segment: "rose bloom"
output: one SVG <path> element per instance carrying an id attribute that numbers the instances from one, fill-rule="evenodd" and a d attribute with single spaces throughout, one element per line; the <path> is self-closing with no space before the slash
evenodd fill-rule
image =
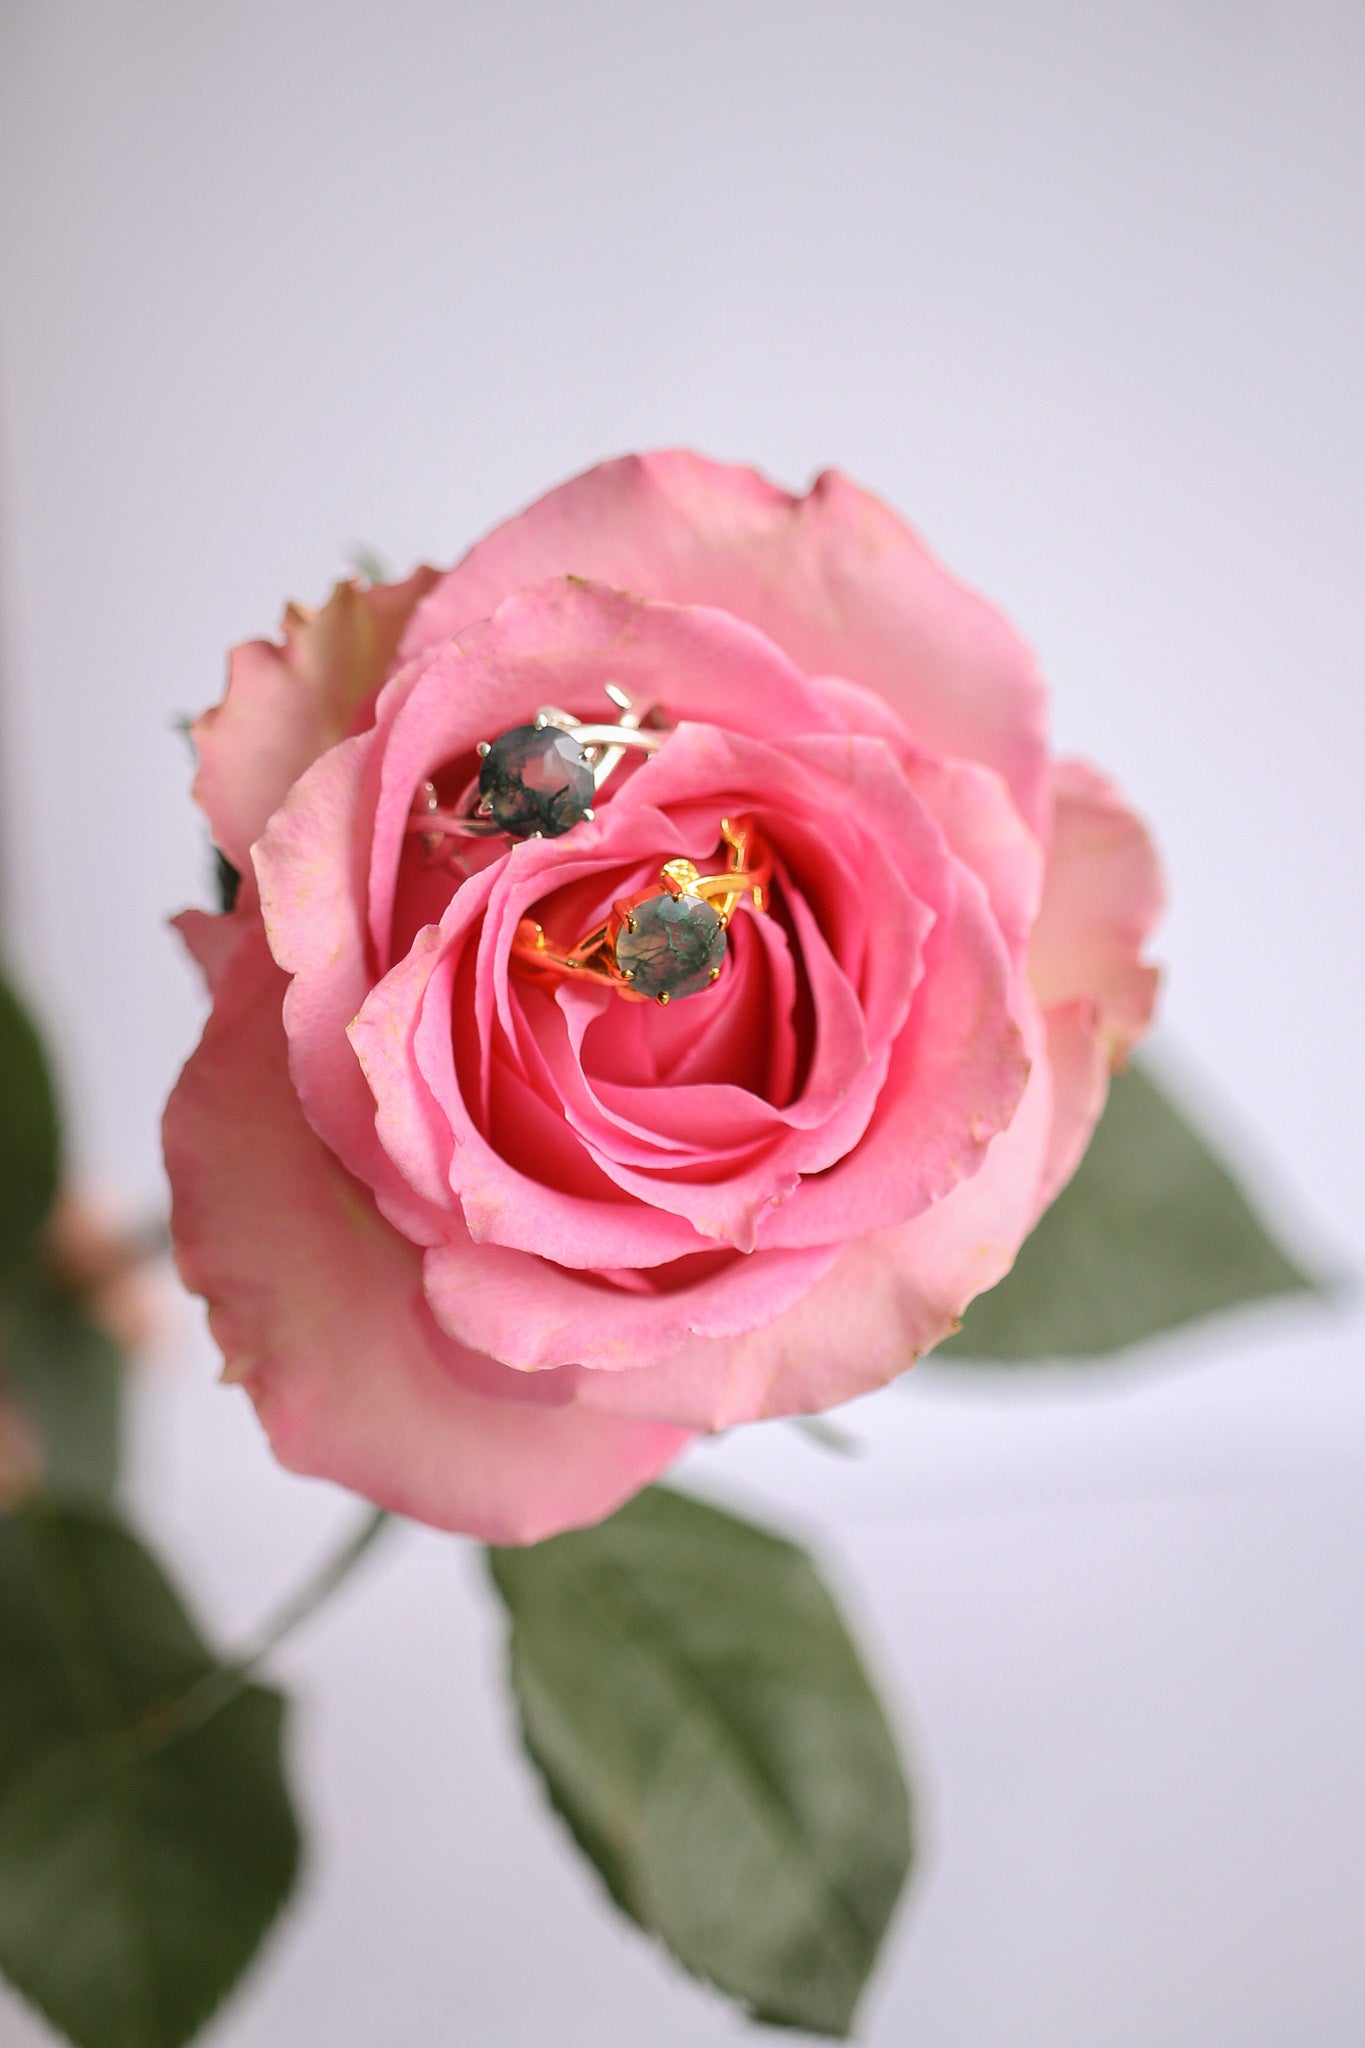
<path id="1" fill-rule="evenodd" d="M 224 702 L 197 722 L 198 800 L 242 887 L 230 914 L 186 913 L 178 922 L 213 991 L 212 1015 L 168 1105 L 165 1132 L 178 1263 L 283 1462 L 435 1525 L 517 1543 L 601 1518 L 667 1467 L 695 1435 L 759 1418 L 817 1412 L 886 1383 L 953 1329 L 970 1298 L 997 1282 L 1082 1155 L 1115 1068 L 1149 1023 L 1156 978 L 1139 954 L 1160 906 L 1160 875 L 1144 828 L 1090 767 L 1049 759 L 1044 691 L 1028 651 L 1000 614 L 949 576 L 891 511 L 835 473 L 795 498 L 750 471 L 672 452 L 609 462 L 554 491 L 476 546 L 458 567 L 390 585 L 343 584 L 318 613 L 289 608 L 281 638 L 236 649 Z M 716 984 L 665 1009 L 590 980 L 536 976 L 509 956 L 523 917 L 568 946 L 680 856 L 708 875 L 724 866 L 720 819 L 751 818 L 774 863 L 765 907 L 740 902 Z M 411 823 L 428 781 L 449 805 L 479 770 L 478 748 L 552 703 L 587 721 L 610 721 L 609 681 L 669 730 L 654 754 L 629 754 L 595 798 L 595 816 L 555 839 L 452 840 L 437 859 Z"/>

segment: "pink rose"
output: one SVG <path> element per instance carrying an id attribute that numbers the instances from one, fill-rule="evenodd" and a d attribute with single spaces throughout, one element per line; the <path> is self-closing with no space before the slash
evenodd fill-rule
<path id="1" fill-rule="evenodd" d="M 198 799 L 244 883 L 232 913 L 179 920 L 213 990 L 213 1014 L 171 1100 L 165 1127 L 179 1265 L 283 1460 L 421 1519 L 496 1541 L 528 1541 L 602 1517 L 667 1466 L 696 1432 L 838 1404 L 907 1370 L 1003 1272 L 1082 1154 L 1116 1066 L 1148 1025 L 1156 978 L 1139 953 L 1160 906 L 1158 867 L 1144 829 L 1097 773 L 1048 759 L 1043 689 L 1027 651 L 999 614 L 952 579 L 889 510 L 833 473 L 796 499 L 750 472 L 672 453 L 602 464 L 500 528 L 451 572 L 369 590 L 345 584 L 319 614 L 287 613 L 284 640 L 235 650 L 225 702 L 198 722 Z M 680 855 L 706 874 L 723 866 L 720 820 L 749 817 L 775 863 L 768 897 L 735 910 L 719 980 L 666 1010 L 580 978 L 544 979 L 511 955 L 521 919 L 568 945 Z M 464 864 L 436 858 L 411 821 L 430 781 L 448 806 L 478 768 L 477 750 L 549 703 L 601 722 L 609 680 L 652 709 L 662 744 L 624 761 L 596 799 L 595 817 L 554 838 L 455 842 Z"/>

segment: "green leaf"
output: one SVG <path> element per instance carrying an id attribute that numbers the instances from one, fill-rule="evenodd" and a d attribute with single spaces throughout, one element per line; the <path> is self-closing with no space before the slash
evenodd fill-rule
<path id="1" fill-rule="evenodd" d="M 86 1314 L 77 1299 L 49 1287 L 33 1286 L 0 1308 L 0 1389 L 19 1405 L 41 1448 L 41 1488 L 56 1500 L 109 1506 L 117 1487 L 121 1444 L 123 1359 L 115 1339 Z"/>
<path id="2" fill-rule="evenodd" d="M 58 1109 L 48 1063 L 35 1027 L 7 983 L 0 979 L 0 1273 L 25 1261 L 55 1199 L 59 1165 Z"/>
<path id="3" fill-rule="evenodd" d="M 1271 1236 L 1214 1152 L 1141 1066 L 1114 1077 L 1109 1102 L 1080 1168 L 1021 1249 L 1013 1269 L 999 1285 L 970 1305 L 960 1334 L 937 1348 L 934 1358 L 1009 1362 L 1087 1357 L 1110 1353 L 1186 1323 L 1268 1297 L 1323 1290 Z"/>
<path id="4" fill-rule="evenodd" d="M 247 1686 L 211 1719 L 157 1751 L 129 1736 L 131 1724 L 211 1671 L 213 1662 L 175 1593 L 148 1552 L 119 1524 L 86 1512 L 32 1506 L 0 1520 L 0 1971 L 78 2048 L 180 2048 L 206 2021 L 245 1968 L 292 1886 L 299 1842 L 280 1767 L 283 1702 L 274 1692 Z"/>
<path id="5" fill-rule="evenodd" d="M 649 1488 L 602 1525 L 526 1548 L 490 1551 L 491 1572 L 512 1616 L 510 1667 L 525 1741 L 555 1804 L 623 1911 L 662 1939 L 685 1966 L 740 2000 L 756 2019 L 844 2038 L 910 1864 L 908 1796 L 888 1725 L 834 1604 L 802 1550 L 714 1508 L 661 1488 Z"/>
<path id="6" fill-rule="evenodd" d="M 237 903 L 242 878 L 240 872 L 217 847 L 213 847 L 214 867 L 214 882 L 220 914 L 232 913 Z"/>

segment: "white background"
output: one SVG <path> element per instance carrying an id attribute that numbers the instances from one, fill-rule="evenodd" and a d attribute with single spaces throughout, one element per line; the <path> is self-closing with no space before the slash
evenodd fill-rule
<path id="1" fill-rule="evenodd" d="M 59 1043 L 83 1169 L 126 1205 L 161 1205 L 155 1118 L 200 1020 L 201 996 L 160 920 L 205 893 L 206 855 L 172 718 L 217 696 L 225 645 L 271 626 L 287 594 L 318 600 L 354 543 L 440 561 L 548 484 L 610 451 L 682 441 L 799 483 L 831 461 L 889 497 L 1027 632 L 1054 684 L 1058 738 L 1114 771 L 1156 826 L 1173 880 L 1165 1043 L 1299 1241 L 1360 1270 L 1362 931 L 1365 15 L 1355 0 L 831 4 L 248 0 L 216 9 L 175 0 L 2 0 L 0 26 L 0 473 L 4 897 L 9 952 Z M 1350 2048 L 1365 2035 L 1361 1316 L 1350 1308 L 1247 1317 L 1107 1372 L 964 1380 L 929 1369 L 849 1416 L 866 1454 L 844 1462 L 777 1424 L 694 1455 L 688 1479 L 808 1533 L 858 1616 L 914 1758 L 924 1852 L 864 2017 L 878 2048 Z M 476 1556 L 456 1542 L 405 1529 L 278 1663 L 297 1696 L 292 1758 L 314 1845 L 303 1898 L 211 2038 L 213 2048 L 705 2048 L 745 2029 L 615 1920 L 545 1812 L 514 1747 L 498 1682 L 499 1628 Z M 278 1474 L 187 1306 L 175 1309 L 139 1406 L 137 1504 L 218 1629 L 243 1630 L 353 1512 L 333 1491 Z M 0 1993 L 0 2042 L 48 2040 Z"/>

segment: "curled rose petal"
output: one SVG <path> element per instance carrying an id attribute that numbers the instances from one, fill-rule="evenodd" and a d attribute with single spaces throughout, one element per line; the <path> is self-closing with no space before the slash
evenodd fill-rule
<path id="1" fill-rule="evenodd" d="M 1051 853 L 1042 900 L 1033 932 L 1029 971 L 1032 985 L 1045 1010 L 1078 999 L 1092 1002 L 1110 1057 L 1121 1057 L 1145 1032 L 1150 1023 L 1158 979 L 1157 970 L 1141 960 L 1141 949 L 1164 904 L 1160 870 L 1148 835 L 1111 783 L 1081 762 L 1063 762 L 1054 769 Z"/>
<path id="2" fill-rule="evenodd" d="M 1149 836 L 1110 782 L 1082 763 L 1066 761 L 1055 766 L 1051 856 L 1042 900 L 1032 936 L 1028 978 L 1046 1014 L 1056 1107 L 1049 1156 L 1037 1199 L 1040 1214 L 1076 1169 L 1106 1101 L 1109 1071 L 1121 1066 L 1150 1025 L 1157 993 L 1158 971 L 1141 959 L 1143 945 L 1164 904 L 1161 871 Z"/>
<path id="3" fill-rule="evenodd" d="M 262 640 L 242 644 L 232 654 L 224 703 L 202 714 L 191 731 L 200 764 L 193 793 L 210 821 L 215 843 L 238 869 L 248 871 L 250 846 L 300 774 L 317 756 L 344 736 L 368 707 L 389 669 L 414 606 L 437 579 L 433 570 L 419 569 L 403 583 L 391 585 L 338 584 L 327 604 L 314 613 L 292 603 L 283 615 L 281 644 Z"/>

